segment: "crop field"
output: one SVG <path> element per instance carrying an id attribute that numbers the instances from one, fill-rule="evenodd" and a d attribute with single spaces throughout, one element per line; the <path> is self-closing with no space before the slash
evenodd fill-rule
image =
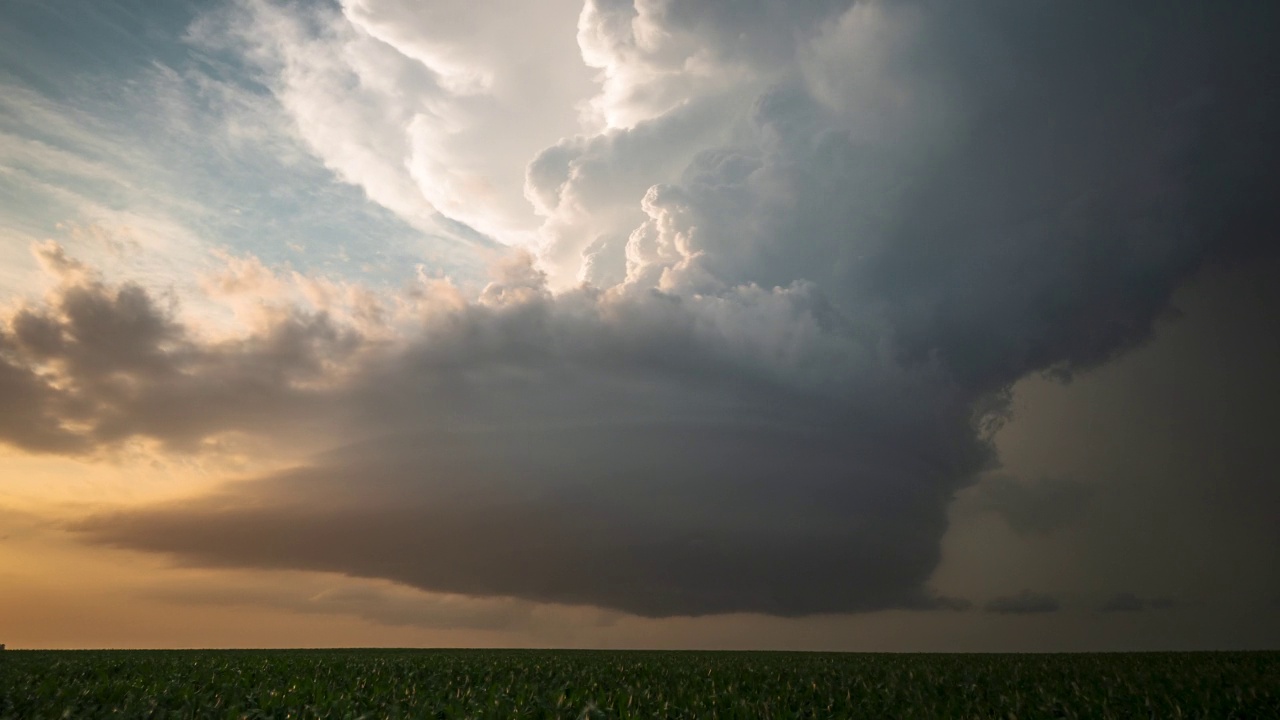
<path id="1" fill-rule="evenodd" d="M 8 651 L 0 652 L 0 718 L 710 718 L 1245 718 L 1252 720 L 1280 717 L 1280 653 L 1174 653 L 1053 655 L 892 655 L 809 653 L 415 650 L 147 651 Z"/>

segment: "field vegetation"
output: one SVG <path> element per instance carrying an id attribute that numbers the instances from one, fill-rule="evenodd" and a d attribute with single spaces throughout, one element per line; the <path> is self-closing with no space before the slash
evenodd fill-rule
<path id="1" fill-rule="evenodd" d="M 1044 655 L 975 655 L 686 652 L 386 650 L 181 651 L 8 651 L 0 653 L 0 718 L 28 720 L 38 718 L 1027 718 L 1197 718 L 1262 720 L 1280 717 L 1280 653 L 1185 653 Z"/>

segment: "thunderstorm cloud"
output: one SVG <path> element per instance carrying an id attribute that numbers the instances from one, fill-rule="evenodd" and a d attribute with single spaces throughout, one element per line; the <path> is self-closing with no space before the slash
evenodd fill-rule
<path id="1" fill-rule="evenodd" d="M 0 322 L 0 441 L 26 451 L 92 457 L 143 440 L 169 452 L 202 452 L 223 437 L 244 436 L 313 447 L 305 462 L 189 499 L 93 515 L 74 527 L 90 543 L 163 553 L 196 566 L 335 571 L 450 594 L 593 606 L 653 617 L 749 612 L 788 616 L 901 609 L 967 609 L 931 588 L 953 497 L 999 466 L 993 435 L 1009 417 L 1012 384 L 1043 372 L 1063 380 L 1104 365 L 1148 340 L 1176 290 L 1203 269 L 1271 253 L 1276 234 L 1280 58 L 1272 36 L 1280 11 L 1268 3 L 939 0 L 773 2 L 589 0 L 569 17 L 593 95 L 575 111 L 592 117 L 592 131 L 555 137 L 556 112 L 519 65 L 492 48 L 522 40 L 513 20 L 473 47 L 395 30 L 412 3 L 367 1 L 331 12 L 245 0 L 191 30 L 195 42 L 252 63 L 327 168 L 415 227 L 462 236 L 496 255 L 491 237 L 538 238 L 536 254 L 510 251 L 478 293 L 439 278 L 417 277 L 392 293 L 307 285 L 310 304 L 277 303 L 238 333 L 207 333 L 158 289 L 104 278 L 51 243 L 36 248 L 55 285 L 46 297 L 14 304 Z M 989 480 L 983 501 L 1019 535 L 1043 536 L 1071 526 L 1090 509 L 1091 489 L 1073 480 Z M 230 295 L 295 281 L 243 263 L 209 287 Z M 521 155 L 517 180 L 484 184 L 491 159 L 466 161 L 465 148 Z M 989 601 L 993 614 L 1058 611 L 1054 596 L 1026 593 Z M 488 115 L 498 101 L 529 105 L 529 135 Z M 1156 601 L 1118 595 L 1107 609 L 1154 608 Z M 401 84 L 372 82 L 378 68 Z"/>

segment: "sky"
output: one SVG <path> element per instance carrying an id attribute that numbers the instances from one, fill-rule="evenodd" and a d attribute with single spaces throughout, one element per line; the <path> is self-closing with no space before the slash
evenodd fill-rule
<path id="1" fill-rule="evenodd" d="M 355 0 L 307 3 L 272 0 L 10 0 L 0 11 L 0 641 L 13 648 L 422 646 L 960 651 L 1202 650 L 1280 648 L 1280 287 L 1280 56 L 1280 7 L 1267 3 L 1069 0 Z"/>

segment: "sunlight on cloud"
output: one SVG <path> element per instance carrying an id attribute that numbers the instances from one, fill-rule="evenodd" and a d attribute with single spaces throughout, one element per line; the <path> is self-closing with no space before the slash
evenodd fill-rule
<path id="1" fill-rule="evenodd" d="M 533 221 L 521 192 L 523 164 L 539 149 L 576 129 L 574 103 L 589 91 L 588 76 L 570 45 L 547 43 L 560 17 L 573 9 L 572 3 L 479 5 L 437 8 L 424 18 L 417 6 L 385 0 L 348 3 L 340 13 L 285 7 L 259 0 L 247 0 L 203 19 L 192 32 L 198 43 L 240 52 L 257 67 L 313 152 L 343 179 L 362 188 L 370 198 L 425 232 L 459 235 L 448 219 L 506 244 L 532 245 Z M 455 29 L 467 29 L 468 41 L 459 43 Z M 465 231 L 459 237 L 474 241 Z"/>
<path id="2" fill-rule="evenodd" d="M 189 64 L 149 70 L 128 97 L 152 115 L 117 106 L 93 114 L 25 90 L 0 103 L 1 178 L 35 209 L 0 223 L 0 232 L 32 251 L 0 312 L 0 469 L 25 476 L 2 491 L 12 508 L 65 521 L 71 536 L 102 558 L 163 556 L 177 565 L 169 579 L 130 586 L 151 604 L 251 605 L 259 615 L 340 616 L 361 626 L 463 626 L 492 638 L 571 638 L 575 621 L 609 625 L 592 637 L 634 641 L 653 629 L 699 628 L 723 644 L 734 627 L 779 639 L 801 618 L 851 633 L 857 613 L 894 613 L 894 624 L 986 606 L 977 626 L 1084 605 L 1060 586 L 973 587 L 943 560 L 958 495 L 989 520 L 959 548 L 976 557 L 984 544 L 1013 546 L 994 566 L 1036 541 L 1044 552 L 1086 518 L 1094 492 L 1068 475 L 1001 473 L 997 438 L 1028 378 L 1091 373 L 1149 341 L 1177 289 L 1206 268 L 1254 254 L 1279 225 L 1266 179 L 1280 151 L 1251 136 L 1277 108 L 1256 103 L 1266 80 L 1243 72 L 1275 54 L 1262 39 L 1220 47 L 1205 25 L 1242 32 L 1248 20 L 1205 5 L 1198 16 L 1059 1 L 1028 9 L 1001 2 L 764 2 L 635 0 L 419 4 L 401 0 L 356 0 L 325 6 L 238 0 L 204 11 L 188 29 Z M 1131 38 L 1141 31 L 1148 45 L 1135 61 Z"/>

